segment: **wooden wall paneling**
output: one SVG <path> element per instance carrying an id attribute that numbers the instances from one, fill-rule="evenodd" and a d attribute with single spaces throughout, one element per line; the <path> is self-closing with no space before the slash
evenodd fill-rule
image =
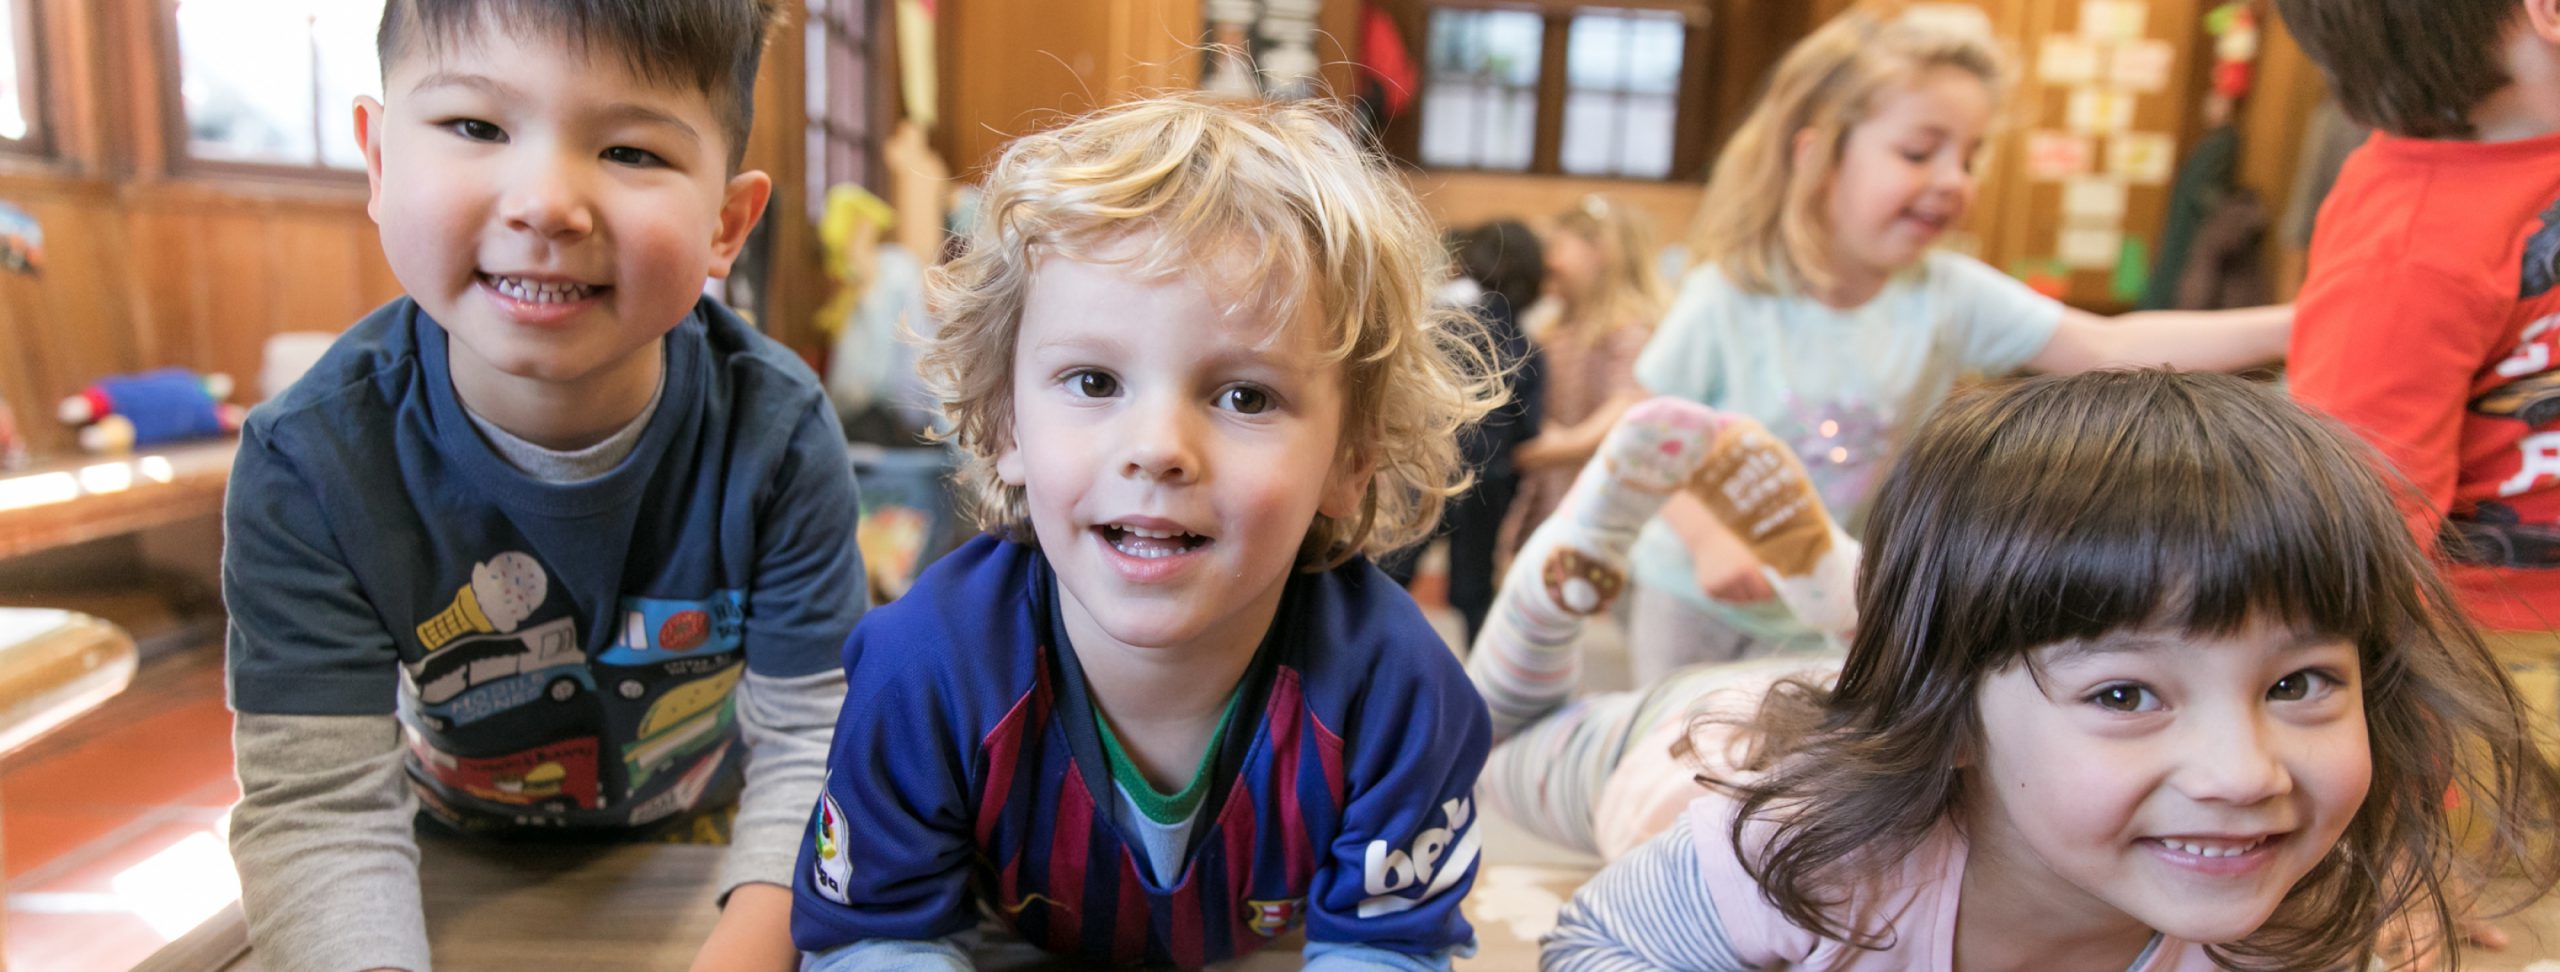
<path id="1" fill-rule="evenodd" d="M 142 364 L 127 298 L 138 268 L 130 267 L 123 222 L 94 199 L 65 199 L 39 205 L 30 212 L 50 229 L 45 238 L 47 263 L 43 271 L 41 311 L 51 350 L 51 395 L 67 395 L 99 377 L 137 370 Z"/>
<path id="2" fill-rule="evenodd" d="M 361 291 L 360 250 L 374 244 L 371 226 L 346 219 L 341 213 L 284 208 L 263 215 L 253 229 L 261 237 L 256 249 L 266 257 L 264 278 L 271 282 L 274 299 L 256 343 L 262 347 L 266 335 L 289 330 L 340 330 L 350 324 L 367 304 Z"/>
<path id="3" fill-rule="evenodd" d="M 1645 212 L 1652 221 L 1658 244 L 1683 243 L 1703 193 L 1700 186 L 1692 182 L 1595 179 L 1485 172 L 1424 170 L 1408 172 L 1407 179 L 1430 215 L 1443 227 L 1465 227 L 1500 218 L 1517 218 L 1534 226 L 1577 205 L 1585 194 L 1596 192 L 1608 194 L 1614 202 Z"/>
<path id="4" fill-rule="evenodd" d="M 130 282 L 123 274 L 124 233 L 112 210 L 112 193 L 95 182 L 61 180 L 53 184 L 11 184 L 0 188 L 0 196 L 28 213 L 44 230 L 44 264 L 36 276 L 0 272 L 0 313 L 11 321 L 10 350 L 18 365 L 7 394 L 22 413 L 19 420 L 32 448 L 41 453 L 63 452 L 73 447 L 73 436 L 52 421 L 53 403 L 101 376 L 135 369 L 139 361 L 124 297 Z"/>
<path id="5" fill-rule="evenodd" d="M 156 362 L 209 362 L 215 357 L 211 336 L 202 324 L 211 314 L 212 290 L 209 274 L 183 270 L 204 265 L 207 243 L 207 220 L 201 211 L 189 208 L 171 208 L 163 210 L 137 209 L 128 212 L 134 260 L 137 266 L 178 269 L 174 272 L 137 273 L 140 305 L 137 316 L 143 333 L 149 336 L 147 357 Z"/>
<path id="6" fill-rule="evenodd" d="M 275 314 L 276 287 L 269 275 L 271 254 L 265 249 L 264 221 L 254 214 L 231 209 L 206 212 L 203 253 L 197 272 L 205 273 L 211 298 L 204 318 L 195 325 L 203 329 L 211 355 L 197 367 L 231 372 L 236 380 L 257 374 L 252 349 L 261 347 Z"/>
<path id="7" fill-rule="evenodd" d="M 1067 15 L 1045 0 L 968 0 L 941 7 L 944 28 L 953 34 L 953 55 L 941 66 L 945 88 L 952 92 L 946 159 L 955 171 L 975 178 L 1011 137 L 1055 124 L 1063 113 L 1073 114 L 1107 102 L 1115 67 L 1106 60 L 1113 49 L 1113 19 L 1102 6 L 1124 7 L 1134 0 L 1113 0 L 1083 5 L 1080 15 Z"/>
<path id="8" fill-rule="evenodd" d="M 1359 91 L 1357 63 L 1361 45 L 1362 4 L 1356 0 L 1325 0 L 1320 16 L 1317 54 L 1324 65 L 1323 74 L 1328 90 L 1346 102 L 1356 97 Z M 1199 3 L 1188 3 L 1184 8 L 1193 14 L 1191 36 L 1198 36 L 1202 22 Z"/>
<path id="9" fill-rule="evenodd" d="M 40 454 L 58 451 L 67 440 L 55 427 L 47 372 L 47 346 L 40 303 L 40 285 L 36 280 L 15 274 L 0 274 L 0 347 L 8 350 L 0 356 L 0 401 L 5 401 L 15 418 L 29 448 Z"/>
<path id="10" fill-rule="evenodd" d="M 1141 95 L 1190 89 L 1197 86 L 1206 16 L 1198 0 L 1109 0 L 1109 46 L 1103 63 L 1117 67 L 1104 73 L 1105 104 Z M 1351 92 L 1349 55 L 1333 38 L 1356 38 L 1357 6 L 1333 1 L 1323 13 L 1319 29 L 1329 35 L 1318 39 L 1318 55 L 1326 63 L 1325 76 L 1336 91 Z"/>

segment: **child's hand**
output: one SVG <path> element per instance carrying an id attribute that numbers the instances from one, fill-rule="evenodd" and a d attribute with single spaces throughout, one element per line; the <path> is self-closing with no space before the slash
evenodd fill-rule
<path id="1" fill-rule="evenodd" d="M 1722 532 L 1714 542 L 1702 544 L 1692 552 L 1693 566 L 1701 589 L 1711 598 L 1727 603 L 1746 604 L 1767 601 L 1774 596 L 1774 589 L 1767 578 L 1762 564 L 1741 541 L 1730 534 Z"/>
<path id="2" fill-rule="evenodd" d="M 800 955 L 791 940 L 789 926 L 792 893 L 789 888 L 767 883 L 750 883 L 734 888 L 711 933 L 692 964 L 692 972 L 794 972 L 799 966 Z"/>

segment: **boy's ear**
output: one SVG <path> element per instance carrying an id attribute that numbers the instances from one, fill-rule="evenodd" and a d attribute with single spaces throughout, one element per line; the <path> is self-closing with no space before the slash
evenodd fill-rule
<path id="1" fill-rule="evenodd" d="M 1027 477 L 1017 440 L 1012 429 L 1008 427 L 1000 434 L 1005 446 L 995 455 L 994 468 L 999 480 L 1009 486 L 1020 487 L 1025 484 Z"/>
<path id="2" fill-rule="evenodd" d="M 2560 0 L 2524 0 L 2528 28 L 2547 44 L 2560 44 Z"/>
<path id="3" fill-rule="evenodd" d="M 353 134 L 364 159 L 368 185 L 367 214 L 378 222 L 380 218 L 378 208 L 381 197 L 382 163 L 381 148 L 384 105 L 380 101 L 370 96 L 358 96 L 353 104 L 354 124 Z"/>
<path id="4" fill-rule="evenodd" d="M 710 277 L 725 278 L 730 272 L 750 233 L 762 215 L 772 190 L 772 179 L 762 171 L 749 170 L 731 177 L 726 184 L 719 216 L 719 225 L 713 243 Z"/>

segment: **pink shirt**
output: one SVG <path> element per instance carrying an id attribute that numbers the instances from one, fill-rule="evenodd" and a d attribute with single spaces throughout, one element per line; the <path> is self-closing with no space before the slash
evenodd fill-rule
<path id="1" fill-rule="evenodd" d="M 1711 795 L 1694 799 L 1688 810 L 1697 863 L 1733 954 L 1756 967 L 1853 972 L 1903 972 L 1926 969 L 1952 972 L 1956 921 L 1967 845 L 1951 826 L 1942 826 L 1909 855 L 1898 873 L 1883 876 L 1856 903 L 1860 913 L 1854 927 L 1891 927 L 1891 947 L 1873 951 L 1821 938 L 1788 922 L 1762 895 L 1759 886 L 1744 869 L 1727 834 L 1737 803 L 1727 796 Z M 2220 972 L 2202 946 L 2160 936 L 2126 972 Z M 1750 830 L 1765 837 L 1766 825 L 1755 823 Z"/>

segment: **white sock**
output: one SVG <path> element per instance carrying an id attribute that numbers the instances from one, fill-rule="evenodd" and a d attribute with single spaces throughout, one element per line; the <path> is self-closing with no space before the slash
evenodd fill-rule
<path id="1" fill-rule="evenodd" d="M 1640 528 L 1700 468 L 1721 416 L 1700 404 L 1673 398 L 1656 398 L 1633 406 L 1612 430 L 1556 508 L 1522 546 L 1507 571 L 1468 661 L 1469 673 L 1493 714 L 1495 739 L 1502 739 L 1561 705 L 1578 685 L 1581 661 L 1578 641 L 1586 618 L 1606 610 L 1627 586 L 1626 556 Z"/>

